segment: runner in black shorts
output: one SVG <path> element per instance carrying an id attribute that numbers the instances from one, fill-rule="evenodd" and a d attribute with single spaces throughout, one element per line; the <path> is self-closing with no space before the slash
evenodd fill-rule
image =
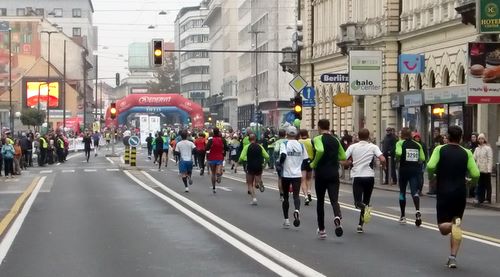
<path id="1" fill-rule="evenodd" d="M 447 235 L 451 233 L 451 251 L 447 265 L 450 268 L 456 268 L 456 256 L 459 249 L 462 237 L 462 232 L 460 226 L 465 209 L 467 188 L 465 179 L 467 171 L 475 183 L 478 180 L 480 173 L 471 152 L 459 145 L 462 135 L 462 131 L 460 127 L 456 126 L 451 126 L 448 130 L 448 135 L 449 143 L 444 145 L 437 146 L 433 152 L 427 166 L 430 177 L 436 174 L 437 184 L 437 193 L 436 204 L 438 227 L 442 235 Z"/>
<path id="2" fill-rule="evenodd" d="M 251 205 L 257 205 L 257 200 L 255 196 L 255 186 L 261 182 L 261 178 L 263 170 L 264 162 L 269 160 L 269 156 L 267 152 L 263 147 L 256 142 L 256 138 L 255 134 L 250 134 L 249 137 L 250 144 L 244 147 L 240 156 L 239 161 L 240 164 L 246 161 L 246 180 L 248 188 L 248 193 L 252 199 Z"/>

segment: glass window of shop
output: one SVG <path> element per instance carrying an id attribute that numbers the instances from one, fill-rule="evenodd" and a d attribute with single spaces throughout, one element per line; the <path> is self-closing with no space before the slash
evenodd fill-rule
<path id="1" fill-rule="evenodd" d="M 429 112 L 431 115 L 431 124 L 429 129 L 429 133 L 432 134 L 434 129 L 438 127 L 442 136 L 447 135 L 448 127 L 454 125 L 464 128 L 464 107 L 463 103 L 453 103 L 451 104 L 435 104 L 429 106 Z"/>
<path id="2" fill-rule="evenodd" d="M 411 131 L 419 131 L 421 130 L 422 116 L 421 111 L 421 107 L 402 107 L 401 112 L 402 110 L 401 116 L 402 114 L 402 127 L 406 127 L 410 128 Z"/>

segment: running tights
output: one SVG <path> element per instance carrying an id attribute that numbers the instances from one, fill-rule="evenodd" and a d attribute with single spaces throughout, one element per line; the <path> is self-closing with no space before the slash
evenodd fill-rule
<path id="1" fill-rule="evenodd" d="M 297 178 L 289 178 L 284 177 L 282 178 L 283 194 L 284 200 L 282 203 L 283 214 L 285 219 L 289 218 L 288 214 L 289 208 L 289 189 L 290 185 L 292 186 L 293 190 L 293 197 L 295 210 L 300 210 L 300 199 L 299 192 L 300 194 L 301 177 Z"/>
<path id="2" fill-rule="evenodd" d="M 320 230 L 325 230 L 324 218 L 325 212 L 324 214 L 324 209 L 325 195 L 327 191 L 333 210 L 335 216 L 342 218 L 340 207 L 338 202 L 339 188 L 339 178 L 337 175 L 335 178 L 329 179 L 323 179 L 315 178 L 315 187 L 317 199 L 318 199 L 317 204 L 317 214 L 318 226 Z"/>

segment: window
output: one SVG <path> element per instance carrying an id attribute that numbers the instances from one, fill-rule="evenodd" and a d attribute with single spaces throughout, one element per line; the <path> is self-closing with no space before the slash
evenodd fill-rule
<path id="1" fill-rule="evenodd" d="M 5 8 L 0 8 L 0 16 L 7 16 L 7 9 Z"/>
<path id="2" fill-rule="evenodd" d="M 73 28 L 73 36 L 76 37 L 80 37 L 81 35 L 81 28 Z"/>
<path id="3" fill-rule="evenodd" d="M 416 78 L 415 87 L 416 90 L 418 90 L 422 89 L 422 79 L 421 74 L 418 74 Z"/>
<path id="4" fill-rule="evenodd" d="M 52 13 L 54 17 L 61 17 L 63 16 L 63 12 L 62 8 L 58 8 L 54 9 Z"/>
<path id="5" fill-rule="evenodd" d="M 465 84 L 465 71 L 463 66 L 460 66 L 459 70 L 458 71 L 457 83 L 460 84 Z"/>
<path id="6" fill-rule="evenodd" d="M 407 74 L 405 77 L 404 75 L 403 81 L 403 85 L 402 87 L 403 91 L 408 91 L 410 87 L 409 77 Z"/>
<path id="7" fill-rule="evenodd" d="M 25 16 L 25 9 L 23 8 L 17 8 L 16 11 L 16 15 L 19 16 Z"/>
<path id="8" fill-rule="evenodd" d="M 80 17 L 82 16 L 82 12 L 81 9 L 73 9 L 72 12 L 72 16 L 75 17 Z"/>
<path id="9" fill-rule="evenodd" d="M 428 83 L 428 87 L 431 88 L 435 88 L 436 84 L 435 83 L 435 76 L 434 71 L 431 71 L 429 75 Z"/>
<path id="10" fill-rule="evenodd" d="M 449 72 L 447 68 L 445 68 L 444 72 L 443 70 L 442 82 L 442 86 L 449 86 L 450 82 L 449 84 Z"/>
<path id="11" fill-rule="evenodd" d="M 443 18 L 448 18 L 449 16 L 449 7 L 448 3 L 445 3 L 442 7 L 442 12 Z"/>
<path id="12" fill-rule="evenodd" d="M 43 16 L 45 15 L 44 11 L 45 10 L 41 8 L 37 8 L 36 10 L 35 8 L 35 14 L 38 16 Z"/>
<path id="13" fill-rule="evenodd" d="M 433 22 L 434 20 L 434 8 L 431 8 L 429 11 L 429 22 Z"/>

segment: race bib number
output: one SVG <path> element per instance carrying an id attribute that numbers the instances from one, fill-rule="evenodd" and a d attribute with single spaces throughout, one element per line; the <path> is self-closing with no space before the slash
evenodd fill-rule
<path id="1" fill-rule="evenodd" d="M 406 149 L 406 161 L 409 162 L 418 162 L 419 160 L 419 150 L 415 149 Z"/>

